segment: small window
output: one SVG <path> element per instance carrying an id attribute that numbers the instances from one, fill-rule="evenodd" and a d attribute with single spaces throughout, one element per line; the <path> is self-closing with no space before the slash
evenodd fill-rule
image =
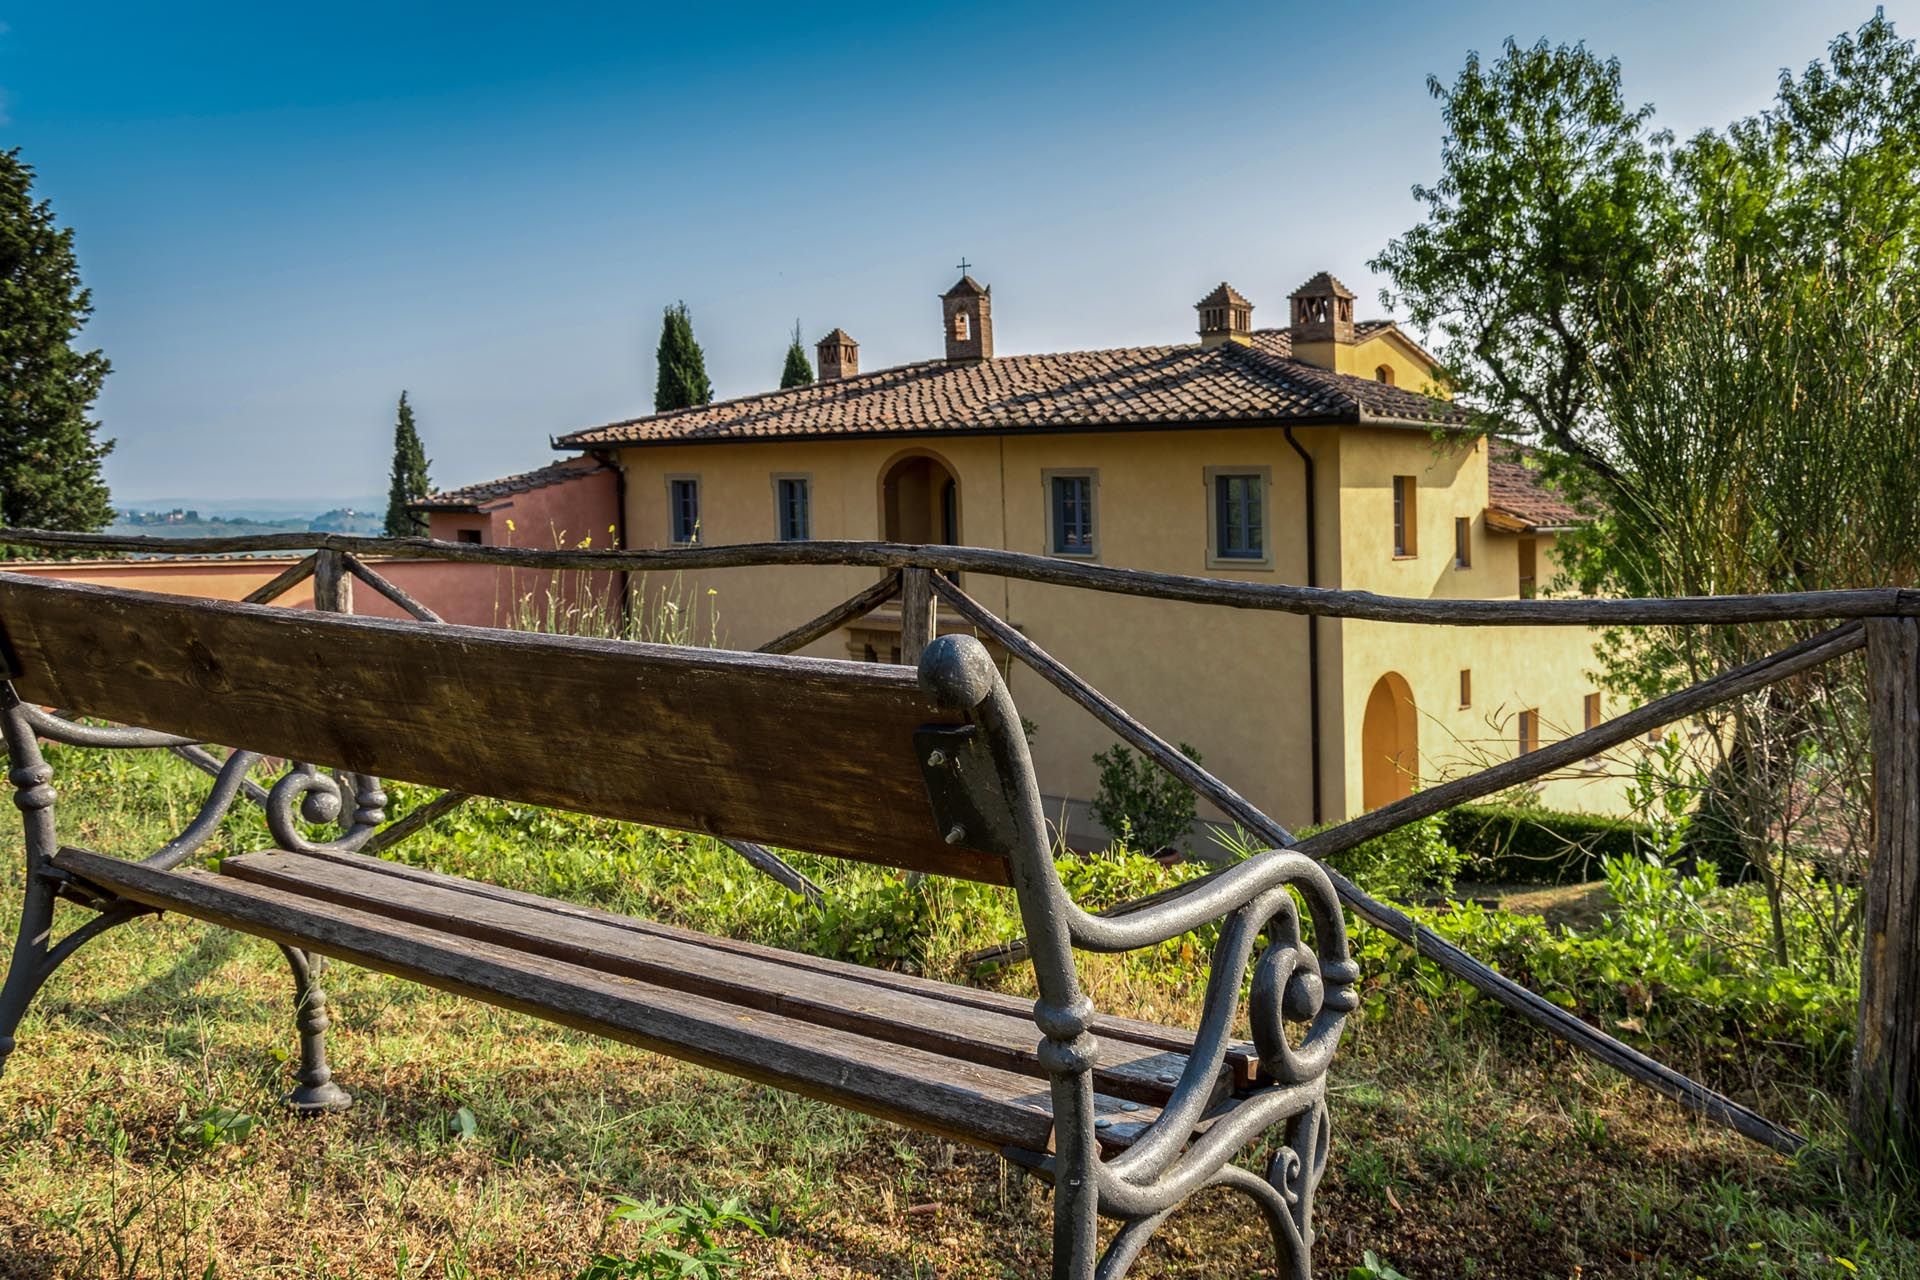
<path id="1" fill-rule="evenodd" d="M 810 503 L 810 478 L 802 476 L 787 476 L 775 478 L 776 532 L 779 541 L 799 541 L 811 539 Z"/>
<path id="2" fill-rule="evenodd" d="M 1539 712 L 1534 709 L 1520 711 L 1517 718 L 1518 726 L 1518 743 L 1519 753 L 1523 755 L 1535 751 L 1540 746 L 1539 727 Z"/>
<path id="3" fill-rule="evenodd" d="M 1466 710 L 1472 706 L 1472 669 L 1461 669 L 1459 673 L 1459 707 Z"/>
<path id="4" fill-rule="evenodd" d="M 1050 552 L 1059 556 L 1091 557 L 1096 554 L 1094 497 L 1095 479 L 1092 473 L 1049 474 L 1048 483 L 1050 514 Z"/>
<path id="5" fill-rule="evenodd" d="M 961 342 L 968 341 L 970 337 L 970 315 L 964 311 L 957 311 L 954 317 L 954 339 Z"/>
<path id="6" fill-rule="evenodd" d="M 1386 365 L 1381 365 L 1375 369 L 1375 377 L 1377 381 L 1389 386 L 1393 386 L 1395 382 L 1393 371 L 1391 367 Z"/>
<path id="7" fill-rule="evenodd" d="M 1598 726 L 1602 721 L 1602 695 L 1597 692 L 1586 693 L 1583 703 L 1583 722 L 1585 730 L 1590 730 Z"/>
<path id="8" fill-rule="evenodd" d="M 463 528 L 456 531 L 456 541 L 463 544 L 480 545 L 483 541 L 482 530 L 470 528 Z"/>
<path id="9" fill-rule="evenodd" d="M 1402 475 L 1393 477 L 1393 553 L 1396 558 L 1410 558 L 1417 555 L 1417 505 L 1415 476 Z"/>
<path id="10" fill-rule="evenodd" d="M 674 544 L 689 545 L 697 542 L 700 526 L 699 497 L 699 483 L 696 477 L 669 478 L 668 484 L 670 539 Z"/>
<path id="11" fill-rule="evenodd" d="M 1471 567 L 1471 519 L 1467 517 L 1456 517 L 1454 521 L 1454 568 L 1465 569 Z"/>
<path id="12" fill-rule="evenodd" d="M 1215 555 L 1222 560 L 1265 560 L 1263 475 L 1256 473 L 1215 473 L 1214 480 Z"/>
<path id="13" fill-rule="evenodd" d="M 1535 597 L 1536 589 L 1537 556 L 1536 539 L 1530 536 L 1520 537 L 1517 542 L 1518 558 L 1518 594 L 1520 599 L 1531 599 Z"/>

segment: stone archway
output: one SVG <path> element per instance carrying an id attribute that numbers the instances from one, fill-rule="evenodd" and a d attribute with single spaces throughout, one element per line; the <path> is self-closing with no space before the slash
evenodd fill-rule
<path id="1" fill-rule="evenodd" d="M 882 537 L 886 540 L 921 544 L 960 545 L 960 499 L 957 481 L 951 469 L 938 456 L 917 452 L 895 460 L 882 475 Z"/>
<path id="2" fill-rule="evenodd" d="M 1377 680 L 1366 703 L 1362 732 L 1363 770 L 1363 809 L 1372 810 L 1411 795 L 1419 780 L 1418 715 L 1409 685 L 1402 675 L 1390 671 Z"/>

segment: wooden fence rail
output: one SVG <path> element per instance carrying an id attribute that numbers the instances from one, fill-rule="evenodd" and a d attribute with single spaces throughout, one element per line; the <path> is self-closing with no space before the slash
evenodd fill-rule
<path id="1" fill-rule="evenodd" d="M 766 566 L 865 567 L 885 571 L 878 583 L 762 646 L 765 652 L 794 652 L 898 597 L 902 607 L 902 661 L 914 662 L 933 636 L 940 602 L 1262 841 L 1322 858 L 1457 805 L 1533 779 L 1855 651 L 1868 650 L 1873 717 L 1875 854 L 1865 891 L 1861 1002 L 1851 1117 L 1859 1167 L 1920 1167 L 1920 591 L 1898 588 L 1662 599 L 1433 600 L 1122 569 L 992 549 L 860 542 L 746 544 L 653 551 L 566 551 L 305 533 L 180 540 L 0 529 L 0 543 L 68 554 L 199 554 L 309 550 L 314 553 L 248 596 L 269 601 L 312 574 L 317 607 L 349 610 L 355 578 L 423 622 L 439 621 L 431 609 L 387 580 L 365 557 L 411 557 L 537 570 L 680 571 Z M 1512 760 L 1438 785 L 1300 840 L 955 585 L 960 572 L 1179 602 L 1416 625 L 1531 626 L 1714 625 L 1829 621 L 1841 625 Z M 1468 955 L 1412 918 L 1336 874 L 1335 885 L 1348 908 L 1527 1020 L 1718 1123 L 1785 1154 L 1803 1148 L 1805 1139 L 1591 1026 Z M 1157 896 L 1205 899 L 1234 892 L 1239 863 Z M 466 799 L 449 793 L 375 838 L 387 848 Z M 735 846 L 750 862 L 798 892 L 819 893 L 771 850 Z M 173 747 L 198 767 L 218 771 L 218 761 L 194 748 Z M 1106 915 L 1120 931 L 1127 913 L 1125 904 Z"/>

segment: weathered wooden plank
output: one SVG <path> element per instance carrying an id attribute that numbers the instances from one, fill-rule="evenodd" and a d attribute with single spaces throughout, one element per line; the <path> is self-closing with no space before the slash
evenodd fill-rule
<path id="1" fill-rule="evenodd" d="M 196 869 L 161 872 L 76 849 L 63 849 L 53 860 L 63 871 L 138 903 L 188 915 L 474 998 L 963 1141 L 998 1149 L 1047 1150 L 1052 1130 L 1050 1101 L 1044 1081 L 619 976 Z M 1140 1106 L 1106 1096 L 1100 1106 L 1108 1114 L 1140 1120 Z"/>
<path id="2" fill-rule="evenodd" d="M 937 600 L 934 594 L 933 573 L 923 567 L 910 567 L 901 571 L 901 664 L 917 668 L 923 653 L 937 632 Z"/>
<path id="3" fill-rule="evenodd" d="M 343 562 L 352 575 L 369 586 L 407 614 L 421 621 L 439 623 L 445 621 L 437 613 L 358 558 L 349 553 L 342 553 Z"/>
<path id="4" fill-rule="evenodd" d="M 893 570 L 915 565 L 942 572 L 977 573 L 1114 593 L 1293 614 L 1436 625 L 1664 625 L 1848 619 L 1875 616 L 1920 616 L 1920 589 L 1884 588 L 1664 599 L 1555 598 L 1522 600 L 1471 600 L 1391 597 L 1363 591 L 1217 579 L 1099 565 L 991 548 L 832 540 L 710 545 L 658 550 L 583 551 L 445 543 L 423 538 L 387 539 L 338 534 L 297 533 L 187 539 L 0 529 L 0 543 L 68 551 L 198 553 L 301 550 L 318 547 L 366 555 L 403 556 L 534 569 L 663 572 L 775 565 L 851 566 Z"/>
<path id="5" fill-rule="evenodd" d="M 953 719 L 919 689 L 913 672 L 894 667 L 362 618 L 162 596 L 0 574 L 0 621 L 24 670 L 15 685 L 23 699 L 74 707 L 78 712 L 354 771 L 656 825 L 994 882 L 1008 878 L 1004 859 L 947 846 L 936 831 L 911 742 L 916 728 Z"/>
<path id="6" fill-rule="evenodd" d="M 798 972 L 811 972 L 905 992 L 919 997 L 993 1011 L 1031 1022 L 1032 999 L 979 988 L 958 986 L 924 978 L 702 933 L 638 917 L 627 916 L 478 881 L 454 877 L 415 866 L 369 857 L 362 853 L 323 852 L 305 856 L 344 867 L 357 868 L 404 881 L 453 887 L 464 893 L 541 911 L 563 922 L 559 927 L 571 927 L 572 922 L 589 922 L 779 964 Z M 1140 1045 L 1184 1055 L 1192 1049 L 1193 1035 L 1183 1029 L 1097 1013 L 1090 1029 L 1096 1037 L 1122 1039 Z M 1236 1088 L 1247 1088 L 1258 1078 L 1257 1051 L 1250 1042 L 1231 1045 L 1226 1059 Z"/>
<path id="7" fill-rule="evenodd" d="M 264 604 L 272 601 L 314 574 L 318 553 L 314 553 L 303 558 L 245 596 L 243 602 L 247 603 Z"/>
<path id="8" fill-rule="evenodd" d="M 648 934 L 592 920 L 566 920 L 542 909 L 466 893 L 456 883 L 403 882 L 373 869 L 272 851 L 226 859 L 220 871 L 246 881 L 550 958 L 824 1026 L 1044 1079 L 1036 1050 L 1041 1036 L 1031 1016 L 982 1009 L 788 964 L 786 955 L 756 956 L 707 947 L 703 940 Z M 1094 1077 L 1099 1090 L 1134 1101 L 1164 1103 L 1186 1062 L 1186 1056 L 1109 1037 L 1102 1040 Z M 1224 1093 L 1228 1080 L 1223 1068 L 1218 1089 Z"/>
<path id="9" fill-rule="evenodd" d="M 314 610 L 340 614 L 353 614 L 353 583 L 345 562 L 344 553 L 336 550 L 324 549 L 315 554 L 314 591 Z"/>
<path id="10" fill-rule="evenodd" d="M 1883 1172 L 1920 1170 L 1920 623 L 1912 618 L 1884 618 L 1866 622 L 1874 773 L 1874 847 L 1864 898 L 1861 988 L 1850 1104 L 1850 1119 L 1859 1171 L 1871 1178 Z"/>

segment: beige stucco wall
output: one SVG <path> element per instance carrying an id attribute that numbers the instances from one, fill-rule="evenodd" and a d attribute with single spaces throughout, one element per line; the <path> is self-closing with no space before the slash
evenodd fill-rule
<path id="1" fill-rule="evenodd" d="M 1432 783 L 1518 754 L 1518 712 L 1538 710 L 1541 740 L 1549 742 L 1583 729 L 1584 698 L 1599 689 L 1593 632 L 1583 627 L 1439 627 L 1347 621 L 1340 623 L 1342 662 L 1341 712 L 1353 730 L 1344 736 L 1343 802 L 1351 812 L 1361 808 L 1366 764 L 1360 728 L 1374 684 L 1391 671 L 1405 678 L 1417 711 L 1421 782 Z M 1339 497 L 1341 512 L 1340 585 L 1395 595 L 1444 598 L 1516 598 L 1519 536 L 1487 530 L 1486 443 L 1444 448 L 1423 432 L 1348 428 L 1341 435 Z M 1554 807 L 1616 812 L 1624 807 L 1621 768 L 1558 775 L 1544 785 L 1543 800 Z M 1415 556 L 1393 556 L 1393 476 L 1417 476 Z M 1454 518 L 1471 519 L 1471 566 L 1454 566 Z M 1544 589 L 1555 575 L 1551 534 L 1537 535 L 1538 579 Z M 1471 670 L 1471 706 L 1460 706 L 1460 671 Z M 1602 697 L 1603 715 L 1621 710 Z"/>
<path id="2" fill-rule="evenodd" d="M 1451 400 L 1451 389 L 1438 377 L 1432 364 L 1418 349 L 1391 332 L 1380 331 L 1357 343 L 1295 342 L 1292 349 L 1295 358 L 1336 372 L 1376 380 L 1378 371 L 1383 365 L 1392 371 L 1395 387 Z"/>
<path id="3" fill-rule="evenodd" d="M 931 452 L 956 476 L 962 542 L 1045 554 L 1047 549 L 1046 471 L 1094 469 L 1100 563 L 1260 581 L 1303 582 L 1305 569 L 1301 463 L 1277 428 L 956 438 L 929 442 L 867 441 L 652 447 L 625 451 L 629 537 L 635 546 L 667 545 L 667 478 L 697 475 L 701 484 L 702 537 L 711 544 L 766 540 L 774 535 L 772 477 L 777 473 L 811 476 L 815 538 L 883 537 L 882 476 L 902 457 Z M 1311 815 L 1305 619 L 1287 615 L 1176 604 L 969 575 L 962 586 L 1156 730 L 1195 746 L 1215 770 L 1285 822 L 1304 823 Z M 724 570 L 699 575 L 691 594 L 714 588 L 726 644 L 751 648 L 860 589 L 875 578 L 871 571 L 805 568 Z M 1017 667 L 1009 683 L 1022 712 L 1038 724 L 1033 747 L 1043 789 L 1056 802 L 1084 804 L 1098 776 L 1091 756 L 1115 742 L 1106 730 L 1031 673 Z M 1271 564 L 1255 567 L 1208 567 L 1207 467 L 1260 468 L 1267 472 Z M 1323 471 L 1322 543 L 1334 543 L 1333 475 Z M 1308 428 L 1295 433 L 1309 449 L 1333 448 L 1333 432 Z M 844 638 L 836 635 L 806 650 L 822 656 L 849 656 Z M 1338 696 L 1338 670 L 1329 657 L 1324 684 L 1329 707 Z"/>

